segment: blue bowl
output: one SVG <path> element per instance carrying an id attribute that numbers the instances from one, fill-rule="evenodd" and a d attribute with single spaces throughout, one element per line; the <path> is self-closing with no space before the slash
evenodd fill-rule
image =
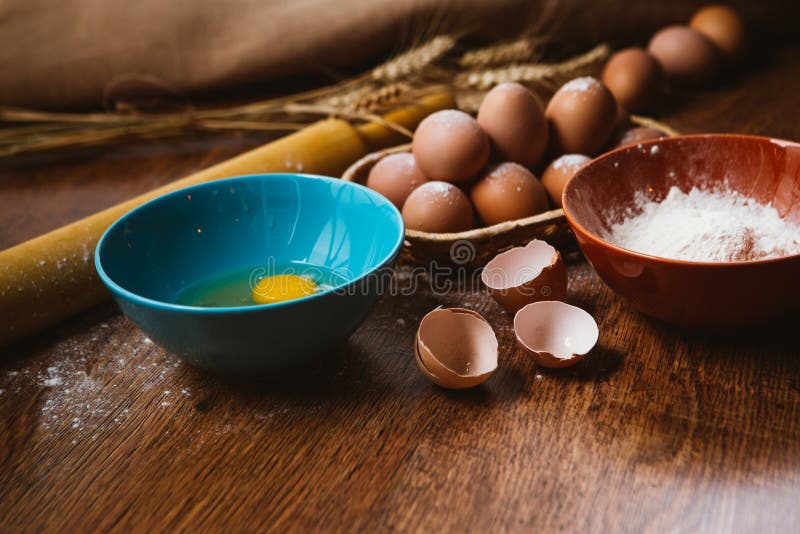
<path id="1" fill-rule="evenodd" d="M 201 184 L 159 197 L 125 214 L 104 233 L 95 251 L 96 271 L 126 315 L 154 341 L 189 363 L 211 370 L 226 373 L 265 373 L 299 366 L 323 355 L 349 337 L 384 290 L 403 241 L 404 227 L 399 211 L 382 196 L 362 186 L 332 178 L 294 174 L 269 174 L 238 177 Z M 271 304 L 222 307 L 204 307 L 176 304 L 181 292 L 199 282 L 250 269 L 254 274 L 273 266 L 290 265 L 321 267 L 333 275 L 337 283 L 312 296 Z"/>

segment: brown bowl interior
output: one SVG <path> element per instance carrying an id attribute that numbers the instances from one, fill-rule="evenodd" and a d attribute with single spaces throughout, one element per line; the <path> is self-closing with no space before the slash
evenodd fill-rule
<path id="1" fill-rule="evenodd" d="M 694 135 L 657 140 L 618 149 L 596 159 L 582 168 L 565 187 L 563 209 L 584 254 L 607 284 L 630 301 L 634 307 L 651 316 L 682 325 L 727 327 L 750 324 L 795 308 L 800 300 L 800 256 L 747 262 L 713 263 L 691 262 L 654 257 L 616 247 L 603 239 L 611 225 L 635 207 L 636 194 L 642 192 L 654 199 L 662 199 L 673 185 L 687 191 L 694 187 L 701 189 L 729 188 L 765 204 L 771 203 L 786 219 L 800 223 L 800 144 L 759 137 L 737 135 Z"/>

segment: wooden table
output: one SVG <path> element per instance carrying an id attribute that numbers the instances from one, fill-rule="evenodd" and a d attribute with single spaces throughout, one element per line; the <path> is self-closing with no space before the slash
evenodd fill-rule
<path id="1" fill-rule="evenodd" d="M 578 531 L 797 531 L 800 526 L 800 354 L 796 318 L 750 330 L 718 334 L 691 332 L 661 325 L 634 312 L 598 279 L 586 262 L 572 265 L 568 300 L 586 307 L 600 323 L 601 343 L 591 359 L 574 369 L 555 372 L 538 369 L 515 347 L 510 320 L 482 291 L 463 287 L 442 297 L 423 289 L 413 296 L 385 297 L 344 348 L 304 376 L 263 383 L 229 382 L 186 366 L 152 343 L 111 304 L 2 350 L 0 373 L 0 530 L 191 529 L 273 530 Z M 2 162 L 0 177 L 0 246 L 11 245 L 264 141 L 249 137 L 189 142 L 145 142 L 68 157 L 41 156 Z M 682 132 L 737 131 L 800 139 L 800 49 L 783 51 L 748 75 L 705 93 L 674 94 L 659 116 Z M 426 382 L 413 363 L 412 340 L 421 315 L 439 305 L 474 307 L 495 325 L 501 345 L 500 369 L 483 387 L 454 394 Z"/>

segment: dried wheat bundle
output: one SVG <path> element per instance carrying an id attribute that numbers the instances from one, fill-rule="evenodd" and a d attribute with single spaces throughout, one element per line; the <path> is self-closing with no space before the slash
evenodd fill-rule
<path id="1" fill-rule="evenodd" d="M 423 71 L 453 49 L 456 44 L 456 39 L 451 35 L 436 36 L 428 42 L 396 57 L 389 61 L 375 68 L 371 73 L 374 80 L 386 82 L 393 82 Z"/>
<path id="2" fill-rule="evenodd" d="M 545 41 L 544 38 L 528 37 L 523 37 L 506 43 L 501 43 L 465 52 L 458 61 L 458 65 L 465 69 L 481 69 L 504 65 L 535 61 L 540 59 L 541 48 Z"/>
<path id="3" fill-rule="evenodd" d="M 607 44 L 601 44 L 589 51 L 576 57 L 560 63 L 542 64 L 514 64 L 499 68 L 470 71 L 457 75 L 454 83 L 457 88 L 487 90 L 500 83 L 509 82 L 514 82 L 552 85 L 560 83 L 587 71 L 593 71 L 600 67 L 609 57 L 611 50 Z"/>
<path id="4" fill-rule="evenodd" d="M 412 92 L 411 86 L 402 82 L 397 82 L 366 93 L 361 98 L 354 102 L 353 111 L 359 111 L 378 112 L 390 106 L 395 105 L 408 97 Z"/>
<path id="5" fill-rule="evenodd" d="M 562 83 L 575 76 L 595 73 L 610 54 L 609 45 L 602 44 L 587 52 L 559 63 L 538 63 L 546 37 L 528 35 L 478 48 L 465 50 L 455 35 L 439 35 L 391 59 L 367 72 L 325 87 L 245 104 L 205 109 L 192 108 L 170 113 L 139 112 L 130 104 L 116 107 L 126 112 L 90 113 L 53 113 L 0 107 L 0 138 L 0 157 L 22 153 L 74 146 L 95 146 L 133 138 L 154 138 L 224 130 L 245 131 L 292 131 L 325 116 L 339 116 L 356 121 L 379 122 L 409 137 L 411 133 L 379 116 L 432 92 L 446 90 L 453 93 L 460 107 L 468 111 L 475 111 L 487 90 L 501 82 L 516 81 L 527 85 L 545 99 Z"/>

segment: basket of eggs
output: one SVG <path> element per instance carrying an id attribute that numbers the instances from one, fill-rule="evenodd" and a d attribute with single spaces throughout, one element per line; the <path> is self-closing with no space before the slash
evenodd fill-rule
<path id="1" fill-rule="evenodd" d="M 435 112 L 422 121 L 413 136 L 412 143 L 369 154 L 348 168 L 342 179 L 364 184 L 386 196 L 401 210 L 407 230 L 402 254 L 408 262 L 481 267 L 499 253 L 538 238 L 563 251 L 575 250 L 575 242 L 561 209 L 561 195 L 567 181 L 590 159 L 609 149 L 676 134 L 670 127 L 628 113 L 638 112 L 657 100 L 666 84 L 693 87 L 714 79 L 716 74 L 741 62 L 746 53 L 748 38 L 745 22 L 737 12 L 727 6 L 706 6 L 694 14 L 688 26 L 671 25 L 654 34 L 646 49 L 633 47 L 616 52 L 603 67 L 602 81 L 590 76 L 577 77 L 556 90 L 545 109 L 535 94 L 519 83 L 501 83 L 486 94 L 475 117 L 457 109 Z"/>
<path id="2" fill-rule="evenodd" d="M 366 185 L 384 195 L 401 210 L 406 227 L 406 237 L 402 254 L 407 261 L 420 264 L 436 262 L 441 265 L 482 266 L 499 252 L 535 239 L 545 240 L 562 251 L 574 249 L 574 241 L 561 209 L 561 195 L 565 184 L 581 166 L 608 146 L 622 114 L 612 93 L 598 80 L 589 76 L 573 79 L 556 92 L 545 110 L 535 94 L 519 83 L 505 83 L 495 86 L 483 99 L 476 118 L 462 111 L 453 109 L 433 113 L 421 122 L 414 134 L 412 143 L 369 154 L 351 166 L 342 179 Z M 667 135 L 662 131 L 640 128 L 617 142 L 627 143 Z"/>

